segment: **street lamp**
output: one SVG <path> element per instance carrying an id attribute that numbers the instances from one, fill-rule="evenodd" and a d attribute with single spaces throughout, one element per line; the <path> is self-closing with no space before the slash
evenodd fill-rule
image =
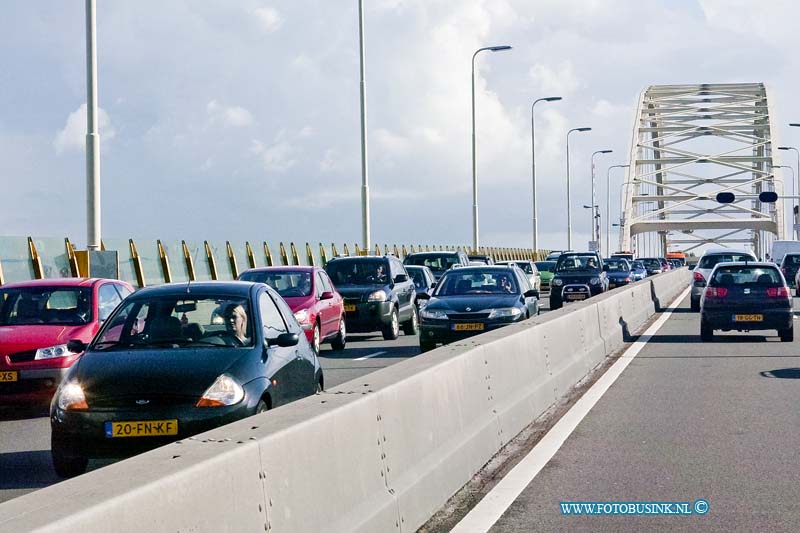
<path id="1" fill-rule="evenodd" d="M 795 185 L 795 173 L 794 168 L 788 165 L 772 165 L 771 168 L 773 169 L 778 168 L 785 169 L 789 169 L 792 173 L 792 182 L 793 196 L 797 195 Z M 793 211 L 790 218 L 792 220 L 792 224 L 790 227 L 790 234 L 795 234 L 794 229 L 795 216 Z M 785 206 L 785 199 L 784 204 Z"/>
<path id="2" fill-rule="evenodd" d="M 363 0 L 359 0 L 358 6 L 359 16 L 359 41 L 360 63 L 360 116 L 362 179 L 362 189 L 361 193 L 362 207 L 362 242 L 363 248 L 366 252 L 370 252 L 371 246 L 370 215 L 370 202 L 368 180 L 367 125 L 366 93 L 365 70 L 365 50 L 363 20 Z"/>
<path id="3" fill-rule="evenodd" d="M 595 155 L 612 153 L 613 151 L 609 149 L 604 150 L 599 150 L 592 153 L 591 160 L 591 174 L 592 190 L 591 188 L 592 196 L 592 205 L 596 205 L 596 189 L 595 168 L 594 159 Z M 592 240 L 598 243 L 597 249 L 599 250 L 600 231 L 599 224 L 599 218 L 598 218 L 592 228 Z"/>
<path id="4" fill-rule="evenodd" d="M 591 206 L 583 205 L 583 209 L 592 209 L 590 218 L 591 226 L 591 231 L 594 232 L 595 226 L 599 225 L 599 220 L 600 216 L 599 209 L 599 205 L 595 205 L 597 204 Z M 594 250 L 591 250 L 591 243 L 590 246 L 590 251 L 599 251 L 599 247 Z M 596 245 L 597 241 L 593 239 Z"/>
<path id="5" fill-rule="evenodd" d="M 476 140 L 475 117 L 475 59 L 478 54 L 483 51 L 489 51 L 494 52 L 508 50 L 513 47 L 504 45 L 502 46 L 483 47 L 475 51 L 472 57 L 472 152 L 473 193 L 473 247 L 476 253 L 479 246 L 478 223 L 478 196 L 477 181 L 476 158 Z"/>
<path id="6" fill-rule="evenodd" d="M 607 222 L 606 241 L 606 253 L 610 256 L 611 252 L 610 245 L 610 179 L 610 173 L 611 169 L 616 168 L 629 168 L 630 166 L 628 163 L 623 165 L 614 165 L 610 166 L 607 170 L 606 207 L 606 218 Z M 619 207 L 622 209 L 622 206 Z"/>
<path id="7" fill-rule="evenodd" d="M 568 239 L 567 244 L 567 250 L 572 250 L 572 230 L 571 207 L 570 173 L 569 144 L 569 137 L 572 132 L 584 132 L 591 131 L 592 128 L 588 127 L 583 127 L 579 128 L 573 128 L 568 131 L 566 137 L 566 166 L 567 188 L 567 235 Z"/>
<path id="8" fill-rule="evenodd" d="M 800 191 L 800 151 L 796 147 L 786 146 L 782 146 L 777 148 L 780 150 L 785 151 L 793 150 L 796 155 L 796 166 L 793 170 L 793 187 L 795 191 Z M 800 124 L 793 123 L 789 126 L 800 126 Z M 798 205 L 800 205 L 800 200 L 798 200 Z M 794 201 L 790 203 L 793 205 Z"/>
<path id="9" fill-rule="evenodd" d="M 96 0 L 86 0 L 86 38 L 87 82 L 87 130 L 86 139 L 87 191 L 87 250 L 101 250 L 101 207 L 100 174 L 100 141 L 98 127 L 97 67 L 96 26 Z"/>
<path id="10" fill-rule="evenodd" d="M 532 155 L 532 195 L 533 217 L 533 250 L 535 253 L 538 249 L 538 221 L 537 200 L 536 196 L 537 190 L 536 182 L 535 159 L 535 133 L 534 110 L 535 105 L 540 101 L 551 102 L 562 100 L 562 97 L 543 97 L 535 100 L 531 106 L 531 133 Z"/>

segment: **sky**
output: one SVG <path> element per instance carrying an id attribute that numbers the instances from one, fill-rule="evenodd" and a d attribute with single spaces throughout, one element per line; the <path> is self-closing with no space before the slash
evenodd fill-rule
<path id="1" fill-rule="evenodd" d="M 476 118 L 481 244 L 529 248 L 531 241 L 531 102 L 543 96 L 562 96 L 564 101 L 536 104 L 536 155 L 541 249 L 561 249 L 566 245 L 565 134 L 570 127 L 592 127 L 593 131 L 570 136 L 574 242 L 589 241 L 590 215 L 581 206 L 591 201 L 591 152 L 610 148 L 614 153 L 597 157 L 598 202 L 604 206 L 607 167 L 628 161 L 636 101 L 650 84 L 766 82 L 782 142 L 800 144 L 800 131 L 790 131 L 787 123 L 800 120 L 800 103 L 795 102 L 800 38 L 794 28 L 800 4 L 781 0 L 364 0 L 365 17 L 368 158 L 374 243 L 468 244 L 472 238 L 470 59 L 483 46 L 512 45 L 511 51 L 481 54 L 476 61 Z M 101 0 L 97 12 L 103 238 L 215 239 L 355 243 L 361 238 L 361 160 L 359 100 L 358 12 L 356 0 L 169 0 Z M 86 242 L 85 186 L 86 77 L 84 0 L 4 0 L 0 27 L 3 67 L 0 71 L 0 235 L 67 236 L 78 244 Z M 612 175 L 612 216 L 618 216 L 619 168 Z"/>

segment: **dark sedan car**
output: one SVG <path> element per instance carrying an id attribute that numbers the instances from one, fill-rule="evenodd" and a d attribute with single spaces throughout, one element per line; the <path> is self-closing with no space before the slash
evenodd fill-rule
<path id="1" fill-rule="evenodd" d="M 423 352 L 434 348 L 437 343 L 447 343 L 523 320 L 539 313 L 539 293 L 532 288 L 527 278 L 521 270 L 512 266 L 475 266 L 455 269 L 448 272 L 441 278 L 432 297 L 420 294 L 420 298 L 430 298 L 428 303 L 420 312 L 420 348 Z"/>
<path id="2" fill-rule="evenodd" d="M 612 257 L 612 258 L 605 259 L 604 264 L 608 266 L 607 274 L 609 282 L 609 288 L 614 288 L 624 286 L 632 282 L 632 272 L 630 263 L 626 259 Z"/>
<path id="3" fill-rule="evenodd" d="M 413 335 L 417 333 L 418 325 L 418 315 L 416 307 L 416 289 L 403 264 L 395 256 L 361 256 L 357 257 L 339 257 L 332 259 L 326 264 L 325 269 L 337 289 L 344 298 L 346 327 L 349 332 L 370 332 L 380 330 L 385 340 L 393 340 L 398 337 L 401 326 L 406 335 Z"/>
<path id="4" fill-rule="evenodd" d="M 323 374 L 315 354 L 287 304 L 274 290 L 262 283 L 237 282 L 174 283 L 141 290 L 126 299 L 109 318 L 88 347 L 79 341 L 70 341 L 73 349 L 86 352 L 72 367 L 55 394 L 50 408 L 52 461 L 59 476 L 69 477 L 84 473 L 90 457 L 120 457 L 140 452 L 220 426 L 323 390 Z"/>
<path id="5" fill-rule="evenodd" d="M 554 270 L 554 276 L 551 287 L 550 296 L 550 308 L 554 310 L 562 307 L 564 301 L 581 300 L 600 294 L 608 290 L 608 279 L 603 262 L 597 252 L 569 252 L 561 255 Z"/>
<path id="6" fill-rule="evenodd" d="M 645 268 L 648 276 L 659 274 L 665 271 L 662 262 L 657 258 L 641 258 L 639 260 Z"/>
<path id="7" fill-rule="evenodd" d="M 457 251 L 449 251 L 421 252 L 410 254 L 404 258 L 403 262 L 406 266 L 410 265 L 427 266 L 434 274 L 437 280 L 448 270 L 454 266 L 469 266 L 469 257 L 462 251 Z"/>
<path id="8" fill-rule="evenodd" d="M 428 267 L 420 266 L 413 266 L 409 265 L 405 267 L 414 282 L 417 294 L 417 303 L 419 304 L 420 301 L 419 296 L 420 293 L 431 295 L 436 285 L 436 280 L 434 274 Z"/>
<path id="9" fill-rule="evenodd" d="M 793 315 L 790 291 L 782 275 L 774 263 L 731 262 L 718 264 L 711 273 L 700 303 L 701 323 L 701 337 L 703 341 L 713 341 L 713 332 L 720 329 L 724 331 L 734 330 L 741 331 L 776 329 L 782 342 L 793 342 Z"/>

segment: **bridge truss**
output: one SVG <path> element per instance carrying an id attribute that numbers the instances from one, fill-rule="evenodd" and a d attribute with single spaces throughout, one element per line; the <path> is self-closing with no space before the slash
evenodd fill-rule
<path id="1" fill-rule="evenodd" d="M 757 195 L 764 190 L 783 194 L 783 180 L 773 172 L 773 151 L 778 145 L 771 127 L 766 88 L 762 83 L 738 84 L 665 85 L 649 87 L 642 93 L 637 110 L 620 223 L 620 250 L 633 250 L 640 255 L 663 255 L 671 250 L 698 254 L 709 244 L 751 249 L 759 256 L 768 251 L 772 240 L 784 238 L 782 201 L 772 204 L 759 202 Z M 736 196 L 735 203 L 721 204 L 716 201 L 717 192 L 733 192 Z"/>

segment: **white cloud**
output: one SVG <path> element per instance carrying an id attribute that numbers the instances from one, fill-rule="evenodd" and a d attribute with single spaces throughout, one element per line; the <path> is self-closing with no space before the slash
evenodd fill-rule
<path id="1" fill-rule="evenodd" d="M 263 30 L 269 33 L 275 32 L 282 26 L 283 22 L 282 16 L 276 9 L 269 7 L 263 7 L 254 9 L 253 13 Z"/>
<path id="2" fill-rule="evenodd" d="M 283 173 L 295 166 L 296 162 L 292 155 L 298 150 L 293 145 L 286 141 L 279 141 L 269 146 L 265 146 L 261 141 L 255 140 L 251 142 L 250 152 L 256 155 L 260 158 L 263 168 L 268 173 Z"/>
<path id="3" fill-rule="evenodd" d="M 233 127 L 245 127 L 253 125 L 255 121 L 251 113 L 245 108 L 237 106 L 226 107 L 221 105 L 215 100 L 211 100 L 206 106 L 207 112 L 212 123 L 220 122 L 226 126 Z"/>
<path id="4" fill-rule="evenodd" d="M 81 151 L 85 150 L 87 129 L 87 105 L 84 103 L 75 111 L 68 115 L 64 128 L 58 131 L 54 140 L 53 145 L 57 154 L 61 154 L 67 151 Z M 111 124 L 109 116 L 102 108 L 98 108 L 98 126 L 101 142 L 102 143 L 111 139 L 117 134 Z"/>
<path id="5" fill-rule="evenodd" d="M 573 94 L 579 89 L 580 83 L 575 73 L 575 69 L 573 65 L 570 61 L 564 61 L 555 66 L 540 63 L 530 67 L 529 74 L 540 94 L 545 95 L 568 96 Z"/>

